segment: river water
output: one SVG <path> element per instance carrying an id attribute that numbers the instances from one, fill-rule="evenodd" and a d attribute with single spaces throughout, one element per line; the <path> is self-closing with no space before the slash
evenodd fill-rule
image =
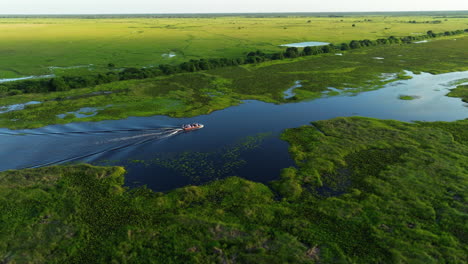
<path id="1" fill-rule="evenodd" d="M 124 165 L 128 171 L 125 183 L 129 186 L 146 185 L 156 191 L 164 191 L 190 184 L 199 184 L 212 180 L 236 175 L 248 179 L 261 182 L 267 182 L 278 178 L 281 168 L 295 165 L 287 153 L 288 144 L 278 138 L 284 129 L 307 125 L 312 121 L 344 116 L 360 116 L 407 121 L 452 121 L 468 118 L 468 106 L 458 98 L 445 97 L 450 89 L 456 86 L 454 82 L 468 77 L 468 71 L 434 75 L 425 73 L 413 75 L 413 79 L 389 83 L 382 89 L 354 94 L 345 94 L 303 102 L 277 105 L 247 99 L 243 104 L 193 118 L 171 118 L 163 116 L 141 117 L 133 117 L 122 120 L 49 126 L 40 129 L 15 131 L 0 128 L 0 170 L 36 167 L 67 162 L 86 162 L 99 165 Z M 199 122 L 205 125 L 203 129 L 187 133 L 181 132 L 179 128 L 181 124 Z M 403 95 L 408 95 L 418 99 L 408 101 L 398 99 Z"/>

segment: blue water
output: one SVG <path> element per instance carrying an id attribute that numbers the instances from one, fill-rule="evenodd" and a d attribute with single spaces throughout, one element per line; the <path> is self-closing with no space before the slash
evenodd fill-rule
<path id="1" fill-rule="evenodd" d="M 344 116 L 360 116 L 407 121 L 452 121 L 468 118 L 468 106 L 458 98 L 445 97 L 455 80 L 468 78 L 468 72 L 456 72 L 447 74 L 435 75 L 426 74 L 413 75 L 413 79 L 389 83 L 384 88 L 355 95 L 346 94 L 318 99 L 311 101 L 278 105 L 251 100 L 247 100 L 243 104 L 193 118 L 171 118 L 162 116 L 142 117 L 133 117 L 121 120 L 48 126 L 40 129 L 16 131 L 0 128 L 0 147 L 0 170 L 25 168 L 72 161 L 88 162 L 98 164 L 124 165 L 128 171 L 126 182 L 128 186 L 146 185 L 157 191 L 163 191 L 189 184 L 197 184 L 234 175 L 261 182 L 267 182 L 278 178 L 280 169 L 294 165 L 287 152 L 288 144 L 278 138 L 284 129 L 307 125 L 312 121 Z M 254 148 L 245 148 L 241 143 L 248 137 L 255 136 L 261 133 L 269 133 Z M 203 129 L 188 133 L 177 131 L 181 124 L 199 122 L 205 125 Z M 399 96 L 409 94 L 419 98 L 411 101 L 400 100 Z M 155 158 L 166 161 L 165 165 L 154 161 Z M 179 163 L 187 165 L 188 168 L 176 168 Z M 229 153 L 234 153 L 230 159 Z"/>
<path id="2" fill-rule="evenodd" d="M 304 47 L 321 46 L 328 45 L 331 43 L 323 42 L 318 42 L 313 41 L 309 42 L 293 43 L 280 45 L 280 46 L 287 47 L 295 47 L 300 48 Z"/>

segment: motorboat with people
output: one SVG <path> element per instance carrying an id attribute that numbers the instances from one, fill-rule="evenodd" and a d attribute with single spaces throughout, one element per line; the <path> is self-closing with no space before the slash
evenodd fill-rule
<path id="1" fill-rule="evenodd" d="M 182 126 L 182 129 L 186 132 L 200 129 L 204 127 L 204 125 L 199 123 L 193 123 L 191 124 L 187 124 Z"/>

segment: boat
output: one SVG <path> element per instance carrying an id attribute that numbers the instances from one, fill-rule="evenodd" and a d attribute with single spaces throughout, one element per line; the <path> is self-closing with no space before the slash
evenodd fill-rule
<path id="1" fill-rule="evenodd" d="M 190 131 L 196 130 L 200 129 L 204 127 L 204 125 L 199 123 L 193 123 L 191 124 L 187 124 L 182 126 L 182 129 L 187 132 Z"/>

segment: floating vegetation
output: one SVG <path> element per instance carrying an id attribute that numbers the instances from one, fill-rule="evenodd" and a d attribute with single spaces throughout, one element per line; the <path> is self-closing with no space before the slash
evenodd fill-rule
<path id="1" fill-rule="evenodd" d="M 197 152 L 169 153 L 159 154 L 154 158 L 149 161 L 137 161 L 137 163 L 141 163 L 149 165 L 154 165 L 173 170 L 184 177 L 189 178 L 192 182 L 196 184 L 235 175 L 235 171 L 245 165 L 246 161 L 241 157 L 244 152 L 258 148 L 266 138 L 270 137 L 271 133 L 266 133 L 248 137 L 233 145 L 211 152 Z"/>
<path id="2" fill-rule="evenodd" d="M 398 99 L 399 98 L 401 100 L 413 100 L 422 98 L 421 96 L 413 95 L 399 95 Z"/>

